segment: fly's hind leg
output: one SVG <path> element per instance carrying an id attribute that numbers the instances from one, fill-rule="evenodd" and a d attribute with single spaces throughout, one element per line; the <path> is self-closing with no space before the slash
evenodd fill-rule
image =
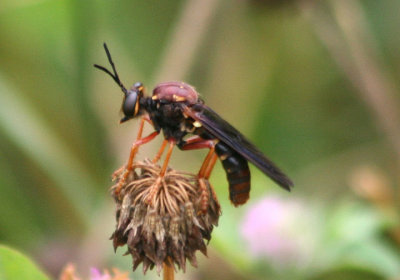
<path id="1" fill-rule="evenodd" d="M 216 140 L 206 140 L 198 136 L 194 136 L 188 139 L 182 146 L 182 150 L 190 150 L 206 148 L 210 149 L 202 164 L 197 176 L 199 185 L 200 193 L 200 210 L 204 215 L 207 211 L 207 210 L 211 196 L 218 205 L 219 206 L 216 194 L 212 186 L 208 181 L 215 164 L 218 157 L 215 152 L 215 146 L 217 142 Z"/>

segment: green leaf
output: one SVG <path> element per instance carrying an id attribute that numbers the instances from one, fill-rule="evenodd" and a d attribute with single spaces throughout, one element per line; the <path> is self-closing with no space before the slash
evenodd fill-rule
<path id="1" fill-rule="evenodd" d="M 347 203 L 341 205 L 330 218 L 327 224 L 327 231 L 328 237 L 324 243 L 325 255 L 326 260 L 331 260 L 327 267 L 336 267 L 340 268 L 348 265 L 366 269 L 384 276 L 388 278 L 396 277 L 400 272 L 400 256 L 394 248 L 382 240 L 380 234 L 384 226 L 383 218 L 374 211 L 361 205 L 354 203 Z"/>
<path id="2" fill-rule="evenodd" d="M 45 275 L 30 259 L 19 252 L 15 250 L 2 245 L 0 245 L 0 279 L 5 280 L 21 279 L 28 280 L 46 280 L 51 279 Z"/>

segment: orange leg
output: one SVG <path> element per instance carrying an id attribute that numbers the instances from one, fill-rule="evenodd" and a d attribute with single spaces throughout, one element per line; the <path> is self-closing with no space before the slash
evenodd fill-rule
<path id="1" fill-rule="evenodd" d="M 218 156 L 215 152 L 209 162 L 209 163 L 204 176 L 206 180 L 208 180 L 214 167 L 216 162 L 218 158 Z M 211 192 L 211 194 L 213 198 L 213 199 L 217 204 L 220 208 L 217 196 L 213 187 L 211 184 L 209 184 Z M 203 213 L 206 212 L 206 209 L 204 208 L 202 208 Z"/>
<path id="2" fill-rule="evenodd" d="M 146 121 L 150 123 L 151 125 L 151 121 L 149 117 L 148 116 L 144 116 L 143 118 L 142 116 L 141 122 L 140 122 L 137 136 L 136 141 L 140 140 L 142 136 L 143 132 L 144 125 Z M 128 167 L 128 165 L 123 165 L 123 166 L 114 172 L 112 177 L 114 181 L 114 178 L 118 177 L 118 175 L 126 169 L 132 168 L 132 166 Z M 135 155 L 136 151 L 135 152 L 133 150 L 133 146 L 132 146 L 130 154 L 130 158 Z M 132 161 L 133 163 L 133 159 L 132 157 Z M 132 154 L 133 152 L 135 153 L 133 154 Z"/>
<path id="3" fill-rule="evenodd" d="M 169 144 L 169 145 L 165 160 L 164 159 L 164 163 L 160 172 L 160 177 L 162 177 L 164 176 L 168 166 L 168 163 L 172 154 L 173 149 L 176 143 L 174 140 L 168 140 Z"/>
<path id="4" fill-rule="evenodd" d="M 190 148 L 189 149 L 187 148 L 186 147 L 192 144 L 199 143 L 206 141 L 208 140 L 205 140 L 199 136 L 197 135 L 195 135 L 186 139 L 184 144 L 183 147 L 184 150 L 189 150 Z"/>
<path id="5" fill-rule="evenodd" d="M 218 155 L 215 153 L 214 152 L 209 162 L 205 172 L 204 175 L 205 178 L 208 179 L 209 179 L 210 176 L 213 169 L 218 158 Z"/>
<path id="6" fill-rule="evenodd" d="M 159 161 L 162 155 L 162 153 L 163 153 L 168 142 L 168 140 L 164 139 L 162 144 L 158 152 L 154 158 L 152 162 L 155 163 Z"/>
<path id="7" fill-rule="evenodd" d="M 115 191 L 115 194 L 118 195 L 128 176 L 133 167 L 133 161 L 136 154 L 140 145 L 147 143 L 155 138 L 159 133 L 158 131 L 154 131 L 154 132 L 143 138 L 136 140 L 132 145 L 130 156 L 124 170 L 124 172 L 121 178 Z"/>
<path id="8" fill-rule="evenodd" d="M 208 179 L 214 166 L 217 159 L 217 155 L 215 153 L 215 147 L 216 143 L 215 140 L 206 140 L 198 136 L 194 136 L 186 140 L 185 144 L 181 147 L 183 151 L 184 150 L 192 150 L 197 149 L 208 148 L 210 149 L 199 171 L 198 176 L 200 178 L 204 178 Z"/>
<path id="9" fill-rule="evenodd" d="M 204 179 L 206 178 L 198 178 L 198 182 L 200 191 L 200 199 L 199 197 L 200 205 L 200 211 L 198 212 L 205 214 L 207 213 L 207 208 L 209 204 L 209 199 L 210 195 L 209 186 L 212 186 Z"/>
<path id="10" fill-rule="evenodd" d="M 189 138 L 183 146 L 182 149 L 185 150 L 208 148 L 210 149 L 198 173 L 198 180 L 200 192 L 200 207 L 202 214 L 206 214 L 209 201 L 211 195 L 216 202 L 218 203 L 216 195 L 213 187 L 209 184 L 208 180 L 218 157 L 215 151 L 215 140 L 205 140 L 200 137 L 196 137 Z"/>
<path id="11" fill-rule="evenodd" d="M 131 148 L 130 159 L 129 157 L 128 163 L 126 167 L 126 169 L 132 169 L 132 167 L 134 156 L 135 156 L 140 145 L 144 144 L 152 140 L 160 132 L 157 132 L 157 134 L 153 136 L 152 136 L 155 132 L 144 138 L 142 142 L 142 137 L 145 121 L 149 122 L 151 125 L 151 121 L 150 119 L 147 115 L 143 117 L 142 118 L 139 127 L 137 138 L 135 142 L 133 144 Z M 148 140 L 146 140 L 146 138 L 151 138 Z"/>
<path id="12" fill-rule="evenodd" d="M 141 120 L 139 127 L 138 134 L 137 133 L 137 137 L 136 141 L 137 140 L 141 139 L 142 135 L 145 122 L 145 118 L 143 117 Z"/>
<path id="13" fill-rule="evenodd" d="M 209 201 L 211 195 L 214 201 L 219 205 L 217 195 L 214 190 L 213 186 L 208 182 L 208 178 L 210 178 L 211 173 L 214 168 L 216 161 L 217 163 L 218 156 L 215 152 L 214 148 L 211 148 L 210 151 L 207 156 L 203 163 L 202 169 L 204 169 L 204 172 L 200 174 L 200 171 L 198 176 L 200 191 L 200 209 L 203 214 L 207 213 L 207 209 Z"/>
<path id="14" fill-rule="evenodd" d="M 170 158 L 172 154 L 173 149 L 176 143 L 174 140 L 166 140 L 169 144 L 168 150 L 162 167 L 159 176 L 155 182 L 152 186 L 145 200 L 147 204 L 149 204 L 153 203 L 155 197 L 159 190 L 161 185 L 162 185 L 162 181 L 167 169 Z"/>
<path id="15" fill-rule="evenodd" d="M 126 169 L 130 171 L 132 168 L 134 158 L 138 150 L 139 146 L 143 145 L 143 144 L 147 143 L 155 138 L 159 133 L 158 131 L 154 131 L 154 132 L 143 138 L 137 140 L 132 144 L 130 156 L 128 160 L 128 162 L 126 166 Z"/>
<path id="16" fill-rule="evenodd" d="M 200 190 L 200 208 L 202 213 L 204 214 L 207 212 L 208 202 L 209 204 L 210 194 L 213 198 L 218 204 L 218 200 L 216 194 L 212 186 L 208 181 L 214 166 L 218 157 L 215 152 L 215 148 L 212 147 L 209 152 L 205 159 L 198 175 L 198 178 Z"/>
<path id="17" fill-rule="evenodd" d="M 198 176 L 202 178 L 203 177 L 205 177 L 205 173 L 209 166 L 210 161 L 213 156 L 215 153 L 215 148 L 213 147 L 211 147 L 198 173 Z"/>

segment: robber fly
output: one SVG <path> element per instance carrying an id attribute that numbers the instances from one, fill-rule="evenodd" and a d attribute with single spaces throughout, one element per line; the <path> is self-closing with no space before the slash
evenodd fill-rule
<path id="1" fill-rule="evenodd" d="M 119 86 L 124 94 L 122 109 L 125 116 L 121 119 L 121 123 L 136 117 L 142 116 L 138 138 L 133 144 L 130 157 L 126 169 L 131 170 L 133 163 L 133 159 L 139 146 L 152 140 L 162 131 L 164 135 L 164 141 L 154 161 L 158 161 L 168 143 L 169 147 L 161 172 L 160 177 L 164 175 L 173 147 L 176 146 L 182 150 L 208 148 L 209 151 L 200 169 L 198 176 L 200 183 L 204 179 L 208 179 L 216 161 L 219 157 L 226 173 L 229 184 L 230 199 L 236 207 L 248 201 L 250 189 L 250 171 L 248 165 L 248 161 L 252 163 L 279 185 L 289 191 L 293 184 L 289 178 L 241 133 L 222 118 L 202 101 L 193 87 L 183 82 L 167 82 L 158 84 L 153 91 L 152 96 L 145 96 L 143 83 L 136 82 L 128 91 L 121 82 L 106 44 L 103 45 L 113 72 L 111 72 L 103 66 L 95 65 L 94 66 L 110 75 Z M 154 127 L 155 131 L 142 139 L 143 124 L 147 121 Z"/>

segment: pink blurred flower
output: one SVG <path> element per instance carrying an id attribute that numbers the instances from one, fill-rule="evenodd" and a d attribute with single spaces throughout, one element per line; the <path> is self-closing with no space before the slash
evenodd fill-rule
<path id="1" fill-rule="evenodd" d="M 113 268 L 111 274 L 108 270 L 104 270 L 102 274 L 99 269 L 95 268 L 91 268 L 90 275 L 90 280 L 130 280 L 127 272 L 121 272 L 117 269 Z M 61 280 L 81 280 L 84 279 L 80 277 L 76 271 L 75 265 L 71 264 L 67 264 L 64 268 L 60 275 L 58 279 Z"/>
<path id="2" fill-rule="evenodd" d="M 101 273 L 99 269 L 95 268 L 91 268 L 90 273 L 90 280 L 111 280 L 111 277 L 108 272 L 106 272 L 103 274 Z"/>
<path id="3" fill-rule="evenodd" d="M 108 270 L 104 270 L 104 271 L 102 274 L 99 269 L 95 268 L 91 268 L 90 279 L 91 280 L 129 280 L 128 273 L 123 273 L 121 272 L 117 269 L 112 269 L 114 273 L 110 273 Z"/>
<path id="4" fill-rule="evenodd" d="M 249 208 L 245 216 L 241 225 L 241 234 L 245 241 L 251 254 L 258 258 L 263 257 L 279 266 L 304 266 L 311 261 L 311 257 L 316 246 L 316 240 L 318 236 L 318 224 L 315 213 L 317 212 L 298 200 L 283 199 L 278 197 L 266 197 Z"/>

